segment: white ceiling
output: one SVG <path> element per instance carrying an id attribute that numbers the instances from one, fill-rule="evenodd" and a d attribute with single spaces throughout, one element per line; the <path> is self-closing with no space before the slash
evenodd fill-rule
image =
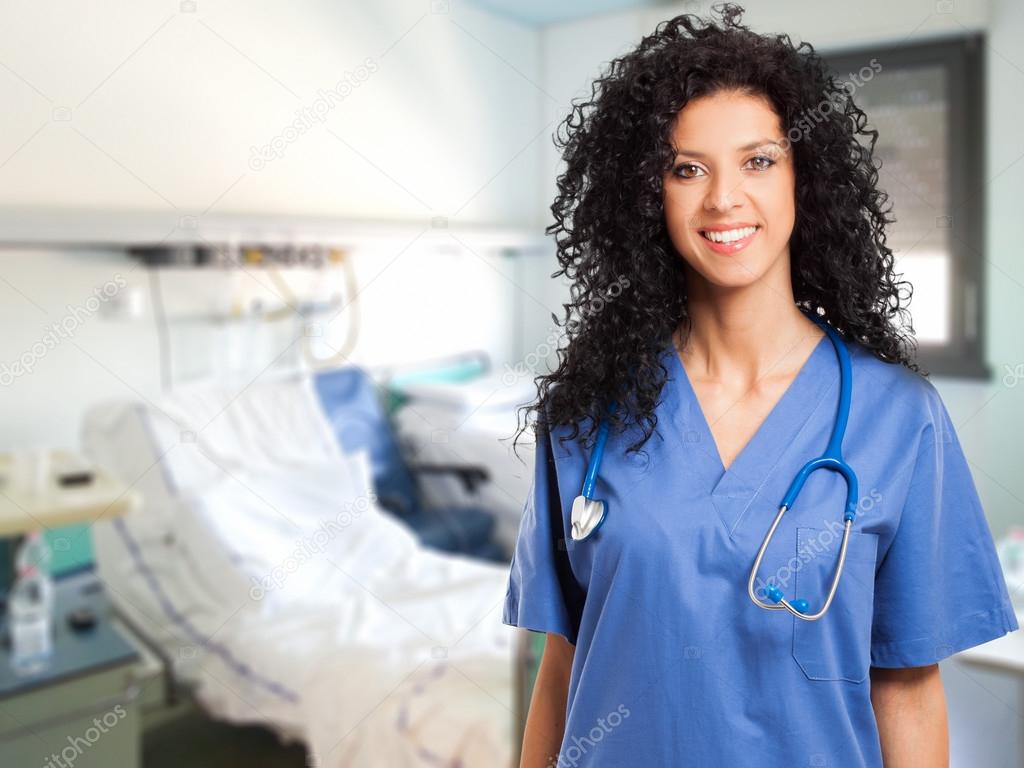
<path id="1" fill-rule="evenodd" d="M 642 8 L 649 8 L 666 4 L 664 0 L 560 0 L 556 2 L 549 0 L 471 0 L 475 5 L 502 16 L 530 25 L 536 26 L 574 20 L 611 12 Z"/>

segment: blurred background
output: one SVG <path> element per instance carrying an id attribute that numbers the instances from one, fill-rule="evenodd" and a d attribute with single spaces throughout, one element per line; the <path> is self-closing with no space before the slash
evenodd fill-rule
<path id="1" fill-rule="evenodd" d="M 500 625 L 508 566 L 533 468 L 529 433 L 512 452 L 517 406 L 532 399 L 533 377 L 553 364 L 562 333 L 550 318 L 569 297 L 545 230 L 560 164 L 551 135 L 609 61 L 673 15 L 709 12 L 704 2 L 485 0 L 274 3 L 180 0 L 157 3 L 8 3 L 0 36 L 0 305 L 0 581 L 6 628 L 0 654 L 0 764 L 14 766 L 490 766 L 514 763 L 542 637 Z M 860 78 L 856 98 L 880 133 L 881 181 L 899 219 L 888 240 L 915 292 L 911 310 L 925 366 L 954 417 L 1018 607 L 1024 607 L 1024 481 L 1018 440 L 1024 426 L 1024 270 L 1016 209 L 1024 193 L 1024 6 L 1012 0 L 870 0 L 860 3 L 748 0 L 745 24 L 813 43 L 841 78 Z M 954 767 L 1024 766 L 1024 642 L 1014 635 L 944 660 Z"/>

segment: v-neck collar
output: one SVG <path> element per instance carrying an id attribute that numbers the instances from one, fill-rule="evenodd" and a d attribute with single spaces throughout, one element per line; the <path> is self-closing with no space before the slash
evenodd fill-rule
<path id="1" fill-rule="evenodd" d="M 837 387 L 839 369 L 832 344 L 827 335 L 823 335 L 792 381 L 753 435 L 726 470 L 723 464 L 710 428 L 674 343 L 670 340 L 664 352 L 669 373 L 667 402 L 671 403 L 673 425 L 684 442 L 692 447 L 702 459 L 699 463 L 713 497 L 732 498 L 743 497 L 748 503 L 767 479 L 789 446 L 795 441 L 827 390 Z"/>

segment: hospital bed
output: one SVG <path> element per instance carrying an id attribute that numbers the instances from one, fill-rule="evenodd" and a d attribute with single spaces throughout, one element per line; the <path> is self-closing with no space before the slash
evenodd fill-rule
<path id="1" fill-rule="evenodd" d="M 495 521 L 494 539 L 507 562 L 511 559 L 522 515 L 523 502 L 529 492 L 533 471 L 533 440 L 529 430 L 520 435 L 513 452 L 513 438 L 518 426 L 519 406 L 533 400 L 537 394 L 531 378 L 509 377 L 498 371 L 485 370 L 479 375 L 463 381 L 419 381 L 403 383 L 398 387 L 403 398 L 393 417 L 398 440 L 426 462 L 467 467 L 478 466 L 488 473 L 490 481 L 478 488 L 469 488 L 452 475 L 432 474 L 421 478 L 420 487 L 425 498 L 435 504 L 479 505 L 485 507 Z"/>
<path id="2" fill-rule="evenodd" d="M 317 373 L 314 380 L 317 395 L 339 445 L 349 452 L 366 451 L 370 463 L 373 485 L 381 506 L 413 528 L 422 543 L 438 550 L 463 553 L 477 558 L 507 563 L 510 556 L 494 539 L 496 516 L 473 502 L 490 478 L 487 467 L 479 464 L 454 461 L 408 461 L 400 450 L 372 378 L 359 367 L 347 366 Z M 429 505 L 422 496 L 420 478 L 425 475 L 450 478 L 470 496 L 461 503 L 452 504 L 449 499 L 436 499 Z"/>
<path id="3" fill-rule="evenodd" d="M 435 516 L 413 503 L 395 515 L 391 488 L 377 495 L 374 459 L 382 450 L 372 422 L 346 418 L 370 392 L 367 380 L 336 371 L 323 374 L 264 375 L 257 381 L 184 386 L 155 404 L 132 400 L 103 403 L 88 411 L 82 429 L 83 451 L 143 496 L 139 511 L 94 527 L 98 571 L 117 609 L 169 661 L 176 681 L 213 717 L 237 723 L 258 723 L 306 744 L 316 766 L 509 765 L 513 759 L 523 712 L 522 671 L 514 665 L 528 663 L 518 632 L 500 622 L 509 565 L 484 559 L 495 555 L 479 511 Z M 403 498 L 414 499 L 408 483 Z"/>

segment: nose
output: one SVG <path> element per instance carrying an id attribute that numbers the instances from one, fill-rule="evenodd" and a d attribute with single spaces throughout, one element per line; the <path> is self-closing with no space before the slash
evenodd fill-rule
<path id="1" fill-rule="evenodd" d="M 742 185 L 743 181 L 742 176 L 723 173 L 717 173 L 712 176 L 704 203 L 705 210 L 727 211 L 741 203 L 742 199 Z"/>

